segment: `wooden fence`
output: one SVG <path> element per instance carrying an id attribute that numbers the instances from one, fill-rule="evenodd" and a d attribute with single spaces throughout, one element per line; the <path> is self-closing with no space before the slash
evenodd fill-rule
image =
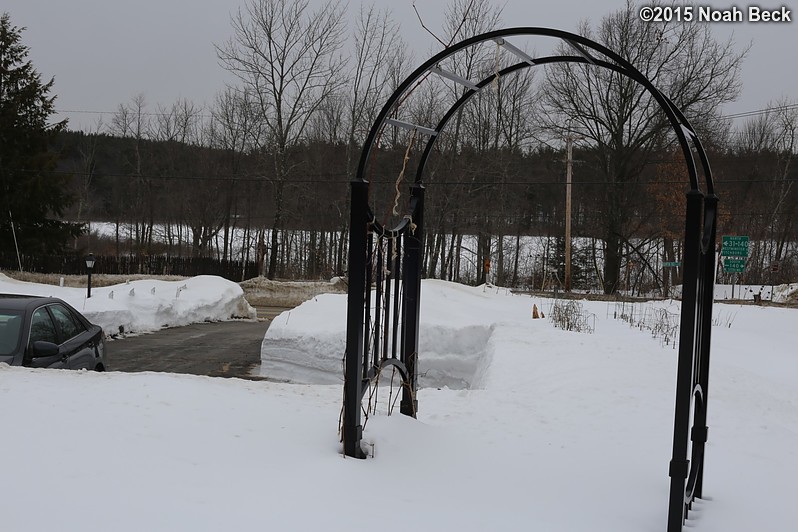
<path id="1" fill-rule="evenodd" d="M 95 256 L 95 265 L 93 270 L 94 274 L 147 275 L 171 275 L 180 276 L 215 275 L 237 282 L 257 276 L 259 272 L 256 261 L 220 260 L 211 258 L 158 256 Z M 87 274 L 84 256 L 64 255 L 29 256 L 24 255 L 20 257 L 23 271 L 30 272 L 71 275 Z M 16 255 L 0 254 L 0 269 L 11 270 L 19 270 L 19 263 Z"/>

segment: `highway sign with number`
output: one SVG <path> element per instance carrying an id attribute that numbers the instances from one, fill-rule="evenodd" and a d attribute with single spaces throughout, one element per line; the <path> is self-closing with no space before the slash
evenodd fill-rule
<path id="1" fill-rule="evenodd" d="M 748 257 L 749 251 L 749 236 L 723 236 L 722 239 L 721 255 L 724 257 Z"/>
<path id="2" fill-rule="evenodd" d="M 745 264 L 746 260 L 737 258 L 723 258 L 723 267 L 725 272 L 730 273 L 743 273 L 745 268 Z"/>

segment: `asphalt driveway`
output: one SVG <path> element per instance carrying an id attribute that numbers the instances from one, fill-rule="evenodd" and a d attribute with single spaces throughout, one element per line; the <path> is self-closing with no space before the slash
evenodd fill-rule
<path id="1" fill-rule="evenodd" d="M 260 348 L 263 337 L 271 322 L 267 319 L 258 319 L 194 324 L 186 326 L 166 329 L 153 333 L 127 337 L 108 341 L 106 345 L 110 371 L 135 372 L 147 371 L 181 373 L 219 377 L 253 378 L 249 373 L 260 364 Z"/>

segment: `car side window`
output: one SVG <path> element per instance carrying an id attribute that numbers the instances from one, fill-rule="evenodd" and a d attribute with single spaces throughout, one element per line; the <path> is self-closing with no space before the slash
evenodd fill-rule
<path id="1" fill-rule="evenodd" d="M 50 309 L 55 320 L 63 335 L 64 341 L 73 338 L 86 330 L 82 323 L 79 323 L 74 317 L 70 311 L 61 305 L 50 305 Z"/>
<path id="2" fill-rule="evenodd" d="M 30 342 L 32 343 L 36 341 L 46 341 L 58 344 L 59 343 L 56 328 L 46 308 L 42 307 L 35 310 L 32 315 Z"/>
<path id="3" fill-rule="evenodd" d="M 8 355 L 14 352 L 18 344 L 21 334 L 22 316 L 6 313 L 0 313 L 0 355 Z"/>

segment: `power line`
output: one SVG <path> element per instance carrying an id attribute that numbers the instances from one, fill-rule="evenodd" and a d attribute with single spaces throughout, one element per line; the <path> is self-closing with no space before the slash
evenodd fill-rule
<path id="1" fill-rule="evenodd" d="M 744 118 L 767 114 L 776 111 L 786 111 L 798 109 L 798 102 L 793 104 L 789 104 L 750 111 L 730 114 L 721 116 L 721 118 L 730 119 Z"/>
<path id="2" fill-rule="evenodd" d="M 563 221 L 559 219 L 559 214 L 549 211 L 507 215 L 503 213 L 482 214 L 470 216 L 466 216 L 462 212 L 447 212 L 438 220 L 450 221 L 456 218 L 459 224 L 465 227 L 480 227 L 486 220 L 504 222 L 508 225 L 528 224 L 532 227 L 539 227 L 543 226 L 560 229 L 565 227 Z M 345 213 L 339 216 L 335 216 L 336 212 L 331 211 L 326 213 L 315 210 L 310 212 L 300 212 L 294 211 L 286 213 L 286 222 L 292 226 L 285 228 L 294 230 L 298 228 L 297 222 L 312 220 L 329 220 L 333 219 L 345 221 L 348 217 Z M 640 221 L 669 220 L 681 223 L 684 219 L 684 212 L 679 210 L 670 213 L 664 212 L 635 212 L 627 215 L 628 221 Z M 583 233 L 588 229 L 587 225 L 606 221 L 606 217 L 601 212 L 583 211 L 577 219 L 574 225 Z M 793 216 L 794 213 L 765 211 L 760 212 L 730 211 L 722 211 L 721 215 L 735 218 L 781 216 L 786 217 Z M 271 214 L 252 215 L 251 221 L 254 226 L 266 219 L 271 220 Z M 130 224 L 132 220 L 120 220 L 120 224 Z M 401 215 L 387 218 L 393 220 L 401 220 Z M 545 219 L 539 219 L 542 213 Z M 100 220 L 92 220 L 92 224 Z"/>
<path id="3" fill-rule="evenodd" d="M 187 176 L 163 174 L 139 174 L 107 173 L 94 171 L 92 178 L 134 179 L 138 178 L 154 180 L 185 181 L 210 181 L 271 183 L 275 181 L 274 177 L 248 174 L 236 175 L 195 175 Z M 428 186 L 526 186 L 530 185 L 565 186 L 565 182 L 561 180 L 530 181 L 508 180 L 440 180 L 427 180 L 423 183 Z M 345 172 L 324 173 L 305 173 L 299 178 L 288 178 L 281 182 L 287 184 L 316 184 L 349 185 L 350 179 L 323 179 L 328 176 L 338 178 L 350 175 Z M 686 178 L 679 180 L 638 181 L 632 182 L 583 181 L 573 181 L 572 185 L 599 186 L 638 186 L 661 185 L 686 185 L 690 183 Z M 720 179 L 715 177 L 714 185 L 766 183 L 789 183 L 798 181 L 798 177 L 747 179 Z M 50 175 L 81 176 L 85 172 L 77 171 L 53 170 L 45 173 Z M 395 185 L 395 180 L 369 180 L 371 185 Z M 18 173 L 41 173 L 31 170 L 17 170 Z"/>
<path id="4" fill-rule="evenodd" d="M 770 113 L 776 111 L 786 111 L 798 109 L 798 103 L 763 108 L 760 109 L 720 115 L 720 118 L 727 119 L 734 119 L 752 117 Z M 112 111 L 90 110 L 60 109 L 54 109 L 55 112 L 62 114 L 83 114 L 112 115 L 117 114 L 119 110 Z M 164 112 L 143 111 L 134 113 L 144 116 L 170 116 L 174 113 Z M 200 113 L 191 116 L 206 118 L 212 118 L 212 115 Z"/>

